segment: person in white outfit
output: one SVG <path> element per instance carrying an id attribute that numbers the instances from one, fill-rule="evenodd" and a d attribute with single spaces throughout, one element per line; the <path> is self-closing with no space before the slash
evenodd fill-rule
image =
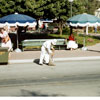
<path id="1" fill-rule="evenodd" d="M 51 40 L 47 40 L 46 42 L 44 42 L 41 48 L 41 52 L 39 64 L 42 65 L 43 65 L 43 64 L 45 60 L 45 64 L 49 64 L 51 54 L 52 55 L 53 55 L 53 51 L 54 51 L 53 45 L 56 45 L 57 40 L 55 39 Z"/>
<path id="2" fill-rule="evenodd" d="M 3 28 L 0 30 L 1 43 L 1 47 L 8 47 L 8 51 L 10 51 L 12 49 L 12 45 L 11 40 L 9 36 L 7 31 Z"/>

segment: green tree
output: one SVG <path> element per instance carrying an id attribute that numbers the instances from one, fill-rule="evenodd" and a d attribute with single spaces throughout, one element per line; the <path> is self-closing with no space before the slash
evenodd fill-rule
<path id="1" fill-rule="evenodd" d="M 23 13 L 31 16 L 37 19 L 38 20 L 42 18 L 47 19 L 45 18 L 53 19 L 57 19 L 56 22 L 58 26 L 60 31 L 60 35 L 62 35 L 62 33 L 63 27 L 66 22 L 66 21 L 70 16 L 70 2 L 67 0 L 0 0 L 0 17 L 2 17 L 2 16 L 17 12 L 19 13 Z M 93 14 L 96 9 L 99 8 L 100 4 L 100 2 L 97 0 L 74 0 L 72 6 L 72 12 L 73 16 L 77 14 L 86 13 L 84 12 L 88 13 Z"/>
<path id="2" fill-rule="evenodd" d="M 11 0 L 0 0 L 0 13 L 1 11 L 0 15 L 1 17 L 8 14 L 15 12 L 14 11 L 13 6 L 14 8 L 14 2 Z"/>
<path id="3" fill-rule="evenodd" d="M 67 9 L 67 7 L 68 1 L 66 0 L 44 0 L 46 1 L 43 7 L 44 13 L 43 18 L 56 19 L 57 19 L 56 22 L 58 26 L 60 31 L 60 35 L 62 35 L 63 26 L 65 23 L 66 22 L 68 13 L 66 9 Z"/>
<path id="4" fill-rule="evenodd" d="M 0 0 L 0 12 L 1 12 L 0 16 L 2 16 L 10 14 L 15 13 L 15 12 L 22 13 L 26 14 L 27 12 L 27 14 L 32 16 L 33 13 L 32 13 L 34 9 L 35 1 L 33 0 Z"/>
<path id="5" fill-rule="evenodd" d="M 66 21 L 70 16 L 70 9 L 71 11 L 70 6 L 70 2 L 67 0 L 47 0 L 46 4 L 44 8 L 44 17 L 49 18 L 53 18 L 51 19 L 55 18 L 58 20 L 56 22 L 58 26 L 60 31 L 60 35 L 62 35 L 63 26 L 65 25 Z M 81 1 L 77 0 L 74 0 L 73 3 L 72 7 L 72 11 L 73 15 L 79 14 L 84 12 L 85 10 L 85 6 L 84 8 L 85 3 L 84 5 Z"/>
<path id="6" fill-rule="evenodd" d="M 81 10 L 81 13 L 83 8 L 83 13 L 94 14 L 95 10 L 99 8 L 100 6 L 100 1 L 98 0 L 75 0 L 76 4 L 77 7 L 77 5 L 80 6 L 79 9 L 80 10 L 80 8 L 82 8 Z M 80 5 L 77 4 L 81 3 L 80 4 Z M 80 11 L 79 11 L 79 12 L 80 12 Z"/>
<path id="7" fill-rule="evenodd" d="M 46 2 L 45 0 L 26 0 L 25 5 L 27 9 L 26 12 L 27 14 L 37 19 L 37 30 L 39 26 L 38 20 L 39 21 L 42 17 L 43 19 L 44 11 L 44 6 Z"/>
<path id="8" fill-rule="evenodd" d="M 94 14 L 95 10 L 99 8 L 100 6 L 100 1 L 96 0 L 88 0 L 88 13 L 93 14 Z"/>

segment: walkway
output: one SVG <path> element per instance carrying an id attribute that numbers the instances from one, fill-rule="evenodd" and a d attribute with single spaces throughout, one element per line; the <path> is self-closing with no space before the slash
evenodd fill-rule
<path id="1" fill-rule="evenodd" d="M 60 60 L 58 59 L 63 60 L 67 59 L 65 60 L 71 59 L 69 60 L 76 59 L 82 59 L 83 57 L 83 59 L 87 57 L 87 59 L 91 59 L 92 58 L 96 59 L 100 59 L 100 43 L 98 44 L 97 44 L 93 46 L 88 46 L 87 48 L 89 49 L 86 51 L 82 51 L 84 50 L 79 49 L 71 51 L 69 50 L 56 50 L 55 52 L 54 59 L 56 60 Z M 11 53 L 10 57 L 9 62 L 13 63 L 17 61 L 20 62 L 24 62 L 22 61 L 27 62 L 31 62 L 35 59 L 39 59 L 40 55 L 40 51 L 26 51 L 18 53 L 16 52 L 11 52 Z"/>

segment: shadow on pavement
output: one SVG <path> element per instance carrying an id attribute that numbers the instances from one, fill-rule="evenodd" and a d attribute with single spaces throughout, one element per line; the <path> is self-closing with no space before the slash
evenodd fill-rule
<path id="1" fill-rule="evenodd" d="M 39 59 L 36 59 L 32 62 L 38 64 L 39 66 Z"/>
<path id="2" fill-rule="evenodd" d="M 95 52 L 96 52 L 100 53 L 100 51 L 96 50 L 92 50 L 88 49 L 88 51 Z"/>
<path id="3" fill-rule="evenodd" d="M 26 90 L 21 90 L 22 97 L 23 96 L 32 96 L 36 97 L 41 96 L 45 97 L 52 96 L 63 96 L 65 95 L 56 94 L 52 94 L 48 95 L 50 94 L 45 94 L 38 92 Z"/>
<path id="4" fill-rule="evenodd" d="M 9 63 L 0 63 L 0 65 L 7 65 Z"/>

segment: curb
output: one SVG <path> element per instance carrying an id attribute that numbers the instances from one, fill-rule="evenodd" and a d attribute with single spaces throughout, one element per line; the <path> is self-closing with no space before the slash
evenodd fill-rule
<path id="1" fill-rule="evenodd" d="M 100 56 L 89 56 L 87 57 L 75 57 L 61 58 L 54 58 L 54 61 L 73 61 L 86 60 L 100 60 Z M 12 64 L 25 63 L 32 63 L 37 59 L 23 59 L 21 60 L 9 60 L 9 63 Z"/>

